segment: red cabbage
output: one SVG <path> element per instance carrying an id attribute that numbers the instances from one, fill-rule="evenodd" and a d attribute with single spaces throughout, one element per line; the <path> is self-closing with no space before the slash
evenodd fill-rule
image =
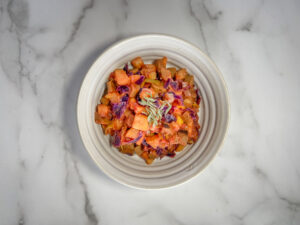
<path id="1" fill-rule="evenodd" d="M 195 120 L 197 119 L 196 114 L 192 109 L 188 108 L 185 110 L 190 112 L 190 116 Z"/>
<path id="2" fill-rule="evenodd" d="M 118 119 L 121 117 L 125 110 L 126 106 L 126 102 L 122 102 L 124 101 L 121 102 L 116 104 L 113 104 L 112 109 L 113 112 Z"/>
<path id="3" fill-rule="evenodd" d="M 120 134 L 119 132 L 115 132 L 115 135 L 113 136 L 112 143 L 115 147 L 120 147 L 121 143 L 121 139 Z"/>
<path id="4" fill-rule="evenodd" d="M 178 82 L 174 81 L 172 81 L 171 80 L 170 85 L 175 91 L 179 89 L 179 87 Z"/>
<path id="5" fill-rule="evenodd" d="M 168 87 L 171 81 L 170 77 L 165 83 L 164 86 L 165 89 Z"/>
<path id="6" fill-rule="evenodd" d="M 129 92 L 129 87 L 127 86 L 118 86 L 116 90 L 121 94 L 127 92 Z"/>
<path id="7" fill-rule="evenodd" d="M 137 74 L 135 75 L 141 75 L 140 71 L 139 71 L 135 73 Z"/>
<path id="8" fill-rule="evenodd" d="M 127 62 L 124 66 L 123 70 L 126 72 L 127 75 L 129 71 L 128 64 Z"/>
<path id="9" fill-rule="evenodd" d="M 130 72 L 126 75 L 130 76 L 133 75 L 133 72 Z"/>
<path id="10" fill-rule="evenodd" d="M 157 147 L 156 152 L 158 155 L 161 155 L 163 151 L 163 149 L 159 147 Z"/>
<path id="11" fill-rule="evenodd" d="M 121 100 L 123 102 L 127 103 L 129 99 L 129 95 L 127 94 L 123 96 Z"/>
<path id="12" fill-rule="evenodd" d="M 135 83 L 139 85 L 142 84 L 143 80 L 144 82 L 145 76 L 142 75 Z"/>
<path id="13" fill-rule="evenodd" d="M 165 116 L 164 114 L 164 118 L 167 123 L 172 123 L 170 122 L 176 121 L 176 119 L 174 115 L 170 114 L 166 114 Z"/>
<path id="14" fill-rule="evenodd" d="M 142 143 L 143 145 L 147 147 L 152 147 L 146 142 L 145 138 Z"/>
<path id="15" fill-rule="evenodd" d="M 141 137 L 142 139 L 143 134 L 140 130 L 138 137 L 130 141 L 123 142 L 126 144 L 136 143 L 139 139 L 140 140 Z"/>

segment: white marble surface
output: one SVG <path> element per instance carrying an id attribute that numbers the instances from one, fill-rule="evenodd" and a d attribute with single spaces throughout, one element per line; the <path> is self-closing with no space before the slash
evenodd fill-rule
<path id="1" fill-rule="evenodd" d="M 116 1 L 76 0 L 58 0 L 54 1 L 38 0 L 0 0 L 0 7 L 0 217 L 1 225 L 28 225 L 131 224 L 171 224 L 176 225 L 247 224 L 300 224 L 300 151 L 299 147 L 300 109 L 300 43 L 300 1 L 282 1 L 233 1 L 172 1 L 122 0 Z M 221 151 L 207 169 L 188 183 L 171 189 L 152 191 L 144 191 L 127 188 L 111 180 L 96 167 L 84 149 L 78 134 L 75 117 L 76 98 L 81 81 L 89 66 L 104 49 L 117 40 L 138 34 L 153 32 L 165 33 L 181 37 L 194 43 L 204 50 L 217 64 L 223 73 L 228 86 L 231 100 L 231 122 L 228 137 Z"/>

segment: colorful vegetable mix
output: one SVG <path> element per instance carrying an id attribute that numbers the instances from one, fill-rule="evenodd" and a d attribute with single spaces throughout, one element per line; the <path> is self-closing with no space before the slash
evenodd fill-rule
<path id="1" fill-rule="evenodd" d="M 145 160 L 146 164 L 151 164 L 155 159 L 165 157 L 163 156 L 175 157 L 176 153 L 182 151 L 187 144 L 192 144 L 198 139 L 200 126 L 198 120 L 198 115 L 201 98 L 199 92 L 194 85 L 194 80 L 192 75 L 188 74 L 186 69 L 167 68 L 167 57 L 155 60 L 152 64 L 145 64 L 141 57 L 137 57 L 131 61 L 132 68 L 126 63 L 123 69 L 117 69 L 110 74 L 106 92 L 102 97 L 96 108 L 95 117 L 95 122 L 101 125 L 105 134 L 109 134 L 112 138 L 112 143 L 120 152 L 130 155 L 136 154 Z"/>

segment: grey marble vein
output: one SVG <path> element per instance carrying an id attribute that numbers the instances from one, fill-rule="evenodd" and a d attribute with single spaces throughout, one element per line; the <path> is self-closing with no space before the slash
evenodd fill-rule
<path id="1" fill-rule="evenodd" d="M 87 11 L 93 8 L 95 1 L 96 0 L 88 0 L 88 1 L 84 6 L 81 11 L 79 15 L 76 19 L 74 23 L 73 22 L 73 27 L 69 36 L 62 48 L 59 50 L 59 54 L 62 54 L 74 40 L 77 33 L 80 27 L 82 22 L 86 15 Z"/>

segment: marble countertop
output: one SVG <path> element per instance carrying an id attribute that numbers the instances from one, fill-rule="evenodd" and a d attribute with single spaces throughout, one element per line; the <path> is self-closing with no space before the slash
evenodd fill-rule
<path id="1" fill-rule="evenodd" d="M 295 0 L 281 1 L 262 0 L 256 1 L 189 1 L 177 0 L 173 1 L 121 0 L 117 1 L 77 0 L 48 1 L 42 0 L 1 0 L 0 5 L 0 119 L 0 216 L 1 224 L 31 225 L 128 224 L 149 224 L 153 225 L 164 224 L 182 225 L 241 224 L 300 224 L 300 151 L 299 147 L 300 131 L 300 74 L 300 24 L 300 2 Z M 183 185 L 169 189 L 149 191 L 135 190 L 119 184 L 109 178 L 98 169 L 84 149 L 78 133 L 75 114 L 76 99 L 81 82 L 90 65 L 103 50 L 116 41 L 142 33 L 165 33 L 183 38 L 199 46 L 216 62 L 223 74 L 228 86 L 231 103 L 231 119 L 229 133 L 222 149 L 215 159 L 200 175 Z"/>

